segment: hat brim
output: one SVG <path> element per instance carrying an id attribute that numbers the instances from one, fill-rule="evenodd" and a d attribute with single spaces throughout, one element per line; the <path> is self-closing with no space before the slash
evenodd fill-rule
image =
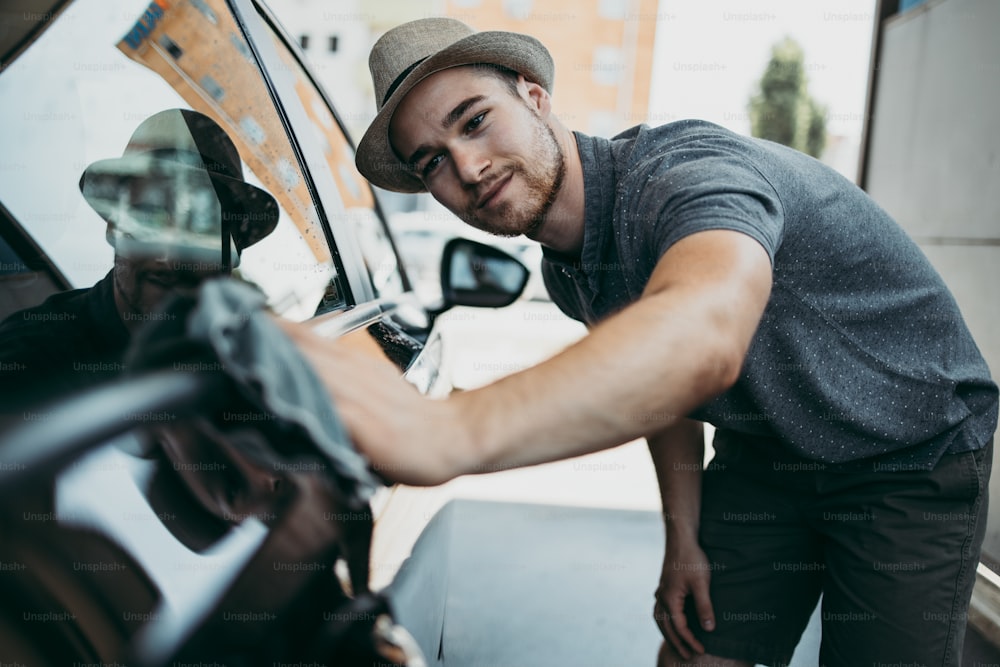
<path id="1" fill-rule="evenodd" d="M 457 41 L 419 63 L 397 86 L 382 106 L 359 143 L 355 161 L 360 173 L 376 186 L 397 192 L 414 193 L 426 191 L 423 183 L 412 171 L 410 167 L 399 160 L 389 141 L 389 125 L 398 106 L 408 93 L 425 78 L 439 71 L 464 65 L 487 64 L 504 67 L 522 74 L 529 80 L 542 86 L 547 91 L 551 93 L 554 75 L 554 63 L 547 49 L 537 39 L 524 34 L 501 31 L 486 31 L 475 33 Z"/>
<path id="2" fill-rule="evenodd" d="M 111 189 L 128 188 L 137 181 L 146 181 L 160 177 L 199 179 L 209 179 L 220 200 L 220 213 L 229 225 L 231 235 L 239 251 L 253 245 L 274 231 L 279 219 L 279 208 L 275 199 L 267 192 L 242 180 L 171 160 L 159 160 L 147 154 L 137 154 L 93 162 L 80 177 L 79 187 L 86 201 L 110 225 L 119 225 L 122 221 L 116 219 L 106 197 L 101 194 Z"/>

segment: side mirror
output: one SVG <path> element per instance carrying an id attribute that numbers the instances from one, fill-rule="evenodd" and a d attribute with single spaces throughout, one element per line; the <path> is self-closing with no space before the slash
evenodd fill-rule
<path id="1" fill-rule="evenodd" d="M 441 267 L 441 281 L 443 302 L 437 315 L 454 306 L 489 307 L 497 308 L 511 304 L 522 294 L 529 277 L 529 270 L 517 259 L 495 247 L 464 238 L 453 238 L 446 243 L 443 251 Z"/>

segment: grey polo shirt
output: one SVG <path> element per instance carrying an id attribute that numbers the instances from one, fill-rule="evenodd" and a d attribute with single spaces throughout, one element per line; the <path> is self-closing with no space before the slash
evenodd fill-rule
<path id="1" fill-rule="evenodd" d="M 554 301 L 570 316 L 591 325 L 638 299 L 660 257 L 680 238 L 709 229 L 735 230 L 755 238 L 769 254 L 773 269 L 772 292 L 736 385 L 690 415 L 725 430 L 772 439 L 792 455 L 833 464 L 875 459 L 900 469 L 930 469 L 944 452 L 971 451 L 987 444 L 997 424 L 997 388 L 950 292 L 918 247 L 866 193 L 832 169 L 799 152 L 770 142 L 745 137 L 704 121 L 683 121 L 654 128 L 638 126 L 610 140 L 576 134 L 585 181 L 586 213 L 583 251 L 579 260 L 546 252 L 542 273 Z"/>

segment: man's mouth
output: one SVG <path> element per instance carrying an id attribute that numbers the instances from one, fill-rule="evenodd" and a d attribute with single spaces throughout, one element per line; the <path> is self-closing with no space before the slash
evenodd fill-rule
<path id="1" fill-rule="evenodd" d="M 495 180 L 480 197 L 476 204 L 477 209 L 487 208 L 495 204 L 499 201 L 500 196 L 505 189 L 507 185 L 512 179 L 513 173 L 509 172 Z"/>
<path id="2" fill-rule="evenodd" d="M 143 277 L 144 281 L 151 284 L 156 287 L 165 290 L 187 287 L 195 287 L 199 282 L 198 277 L 189 273 L 170 271 L 162 272 L 148 272 Z"/>
<path id="3" fill-rule="evenodd" d="M 171 272 L 147 272 L 144 277 L 144 281 L 162 289 L 171 289 L 176 285 L 177 281 L 176 276 Z"/>

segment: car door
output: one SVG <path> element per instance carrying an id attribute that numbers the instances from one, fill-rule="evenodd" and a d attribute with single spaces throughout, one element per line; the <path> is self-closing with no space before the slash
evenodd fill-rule
<path id="1" fill-rule="evenodd" d="M 95 162 L 122 157 L 136 144 L 136 129 L 154 115 L 173 108 L 199 113 L 224 130 L 237 150 L 244 182 L 270 194 L 278 207 L 277 224 L 267 236 L 241 252 L 234 276 L 259 288 L 273 313 L 293 321 L 309 321 L 319 335 L 352 339 L 357 348 L 395 366 L 423 392 L 448 391 L 439 367 L 443 348 L 428 310 L 414 296 L 370 187 L 353 168 L 353 148 L 327 96 L 318 89 L 266 9 L 258 3 L 217 0 L 76 0 L 42 18 L 14 61 L 0 71 L 0 114 L 5 176 L 0 180 L 6 316 L 16 319 L 52 293 L 86 289 L 114 274 L 117 250 L 108 243 L 114 229 L 82 195 L 81 177 Z M 30 430 L 26 448 L 23 427 L 54 425 L 73 438 L 137 398 L 113 377 L 91 378 L 93 367 L 73 368 L 82 380 L 71 394 L 45 397 L 84 406 L 80 422 L 64 422 L 64 413 L 45 406 L 3 410 L 13 431 L 0 436 L 2 466 L 0 615 L 3 657 L 109 662 L 125 655 L 123 647 L 140 642 L 151 665 L 193 635 L 212 605 L 240 582 L 266 606 L 275 600 L 295 606 L 284 590 L 301 590 L 304 582 L 260 591 L 252 581 L 275 576 L 260 563 L 260 551 L 275 542 L 271 511 L 236 514 L 209 510 L 185 473 L 227 470 L 246 482 L 243 458 L 173 460 L 139 428 L 117 429 L 100 446 L 61 457 L 51 479 L 35 475 L 26 486 L 19 473 L 35 474 L 35 458 L 29 466 L 11 453 L 50 449 L 49 430 Z M 273 571 L 317 575 L 319 598 L 349 590 L 352 574 L 300 562 L 309 553 L 321 560 L 333 552 L 304 552 L 272 559 Z M 280 637 L 266 611 L 232 613 L 213 627 L 230 628 L 236 643 Z M 321 510 L 327 528 L 351 513 L 329 500 L 329 483 L 287 476 L 315 501 L 296 507 L 310 516 Z M 4 365 L 1 381 L 14 391 L 37 371 L 18 363 Z M 194 384 L 177 388 L 191 411 L 214 397 Z M 128 412 L 137 426 L 172 413 Z M 184 365 L 165 381 L 183 383 L 199 374 Z M 314 527 L 312 533 L 337 542 L 343 535 Z M 277 488 L 273 473 L 264 480 Z"/>
<path id="2" fill-rule="evenodd" d="M 381 300 L 408 301 L 409 285 L 370 187 L 353 168 L 353 147 L 325 94 L 320 91 L 267 12 L 258 5 L 242 2 L 235 13 L 218 0 L 185 3 L 147 2 L 74 2 L 58 15 L 35 45 L 5 70 L 0 86 L 15 104 L 5 104 L 2 117 L 7 176 L 0 185 L 0 200 L 74 287 L 93 285 L 110 267 L 112 251 L 104 240 L 104 222 L 85 205 L 76 186 L 82 171 L 94 158 L 119 156 L 139 122 L 165 108 L 190 108 L 208 115 L 226 130 L 238 148 L 247 179 L 274 195 L 282 209 L 278 228 L 267 238 L 246 252 L 237 273 L 266 291 L 270 307 L 285 317 L 301 321 L 323 313 L 338 312 Z"/>

